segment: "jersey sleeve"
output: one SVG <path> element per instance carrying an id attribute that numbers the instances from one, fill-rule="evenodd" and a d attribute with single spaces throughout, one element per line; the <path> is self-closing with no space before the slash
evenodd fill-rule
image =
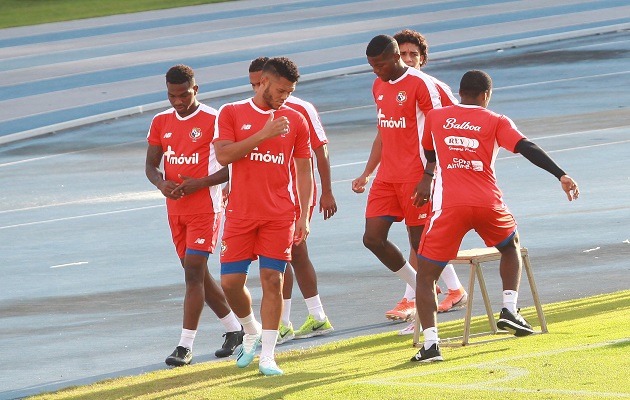
<path id="1" fill-rule="evenodd" d="M 215 122 L 214 135 L 213 142 L 219 140 L 223 140 L 236 141 L 235 130 L 234 132 L 235 112 L 234 107 L 230 105 L 223 105 L 218 111 Z"/>
<path id="2" fill-rule="evenodd" d="M 442 106 L 439 92 L 435 84 L 431 81 L 427 79 L 422 79 L 418 84 L 416 90 L 416 98 L 417 104 L 419 108 L 423 113 L 426 116 L 428 112 L 435 108 L 439 108 Z"/>
<path id="3" fill-rule="evenodd" d="M 306 119 L 301 114 L 296 112 L 297 131 L 293 157 L 298 158 L 311 158 L 311 154 L 310 133 Z"/>
<path id="4" fill-rule="evenodd" d="M 159 116 L 155 116 L 152 120 L 147 136 L 147 140 L 149 145 L 156 146 L 162 146 L 161 139 L 161 133 L 162 129 Z"/>
<path id="5" fill-rule="evenodd" d="M 434 145 L 431 127 L 432 119 L 432 112 L 428 112 L 425 117 L 423 134 L 421 140 L 422 149 L 426 150 L 431 151 L 435 150 Z"/>
<path id="6" fill-rule="evenodd" d="M 515 147 L 518 142 L 526 137 L 519 131 L 513 121 L 507 116 L 501 115 L 499 118 L 497 125 L 497 131 L 496 138 L 498 145 L 515 154 Z"/>

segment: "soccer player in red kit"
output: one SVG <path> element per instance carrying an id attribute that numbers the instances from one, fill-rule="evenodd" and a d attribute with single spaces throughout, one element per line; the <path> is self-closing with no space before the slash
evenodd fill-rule
<path id="1" fill-rule="evenodd" d="M 214 144 L 218 163 L 230 166 L 230 195 L 226 210 L 226 219 L 221 246 L 221 282 L 228 301 L 243 326 L 245 334 L 236 362 L 238 367 L 246 367 L 253 360 L 258 343 L 262 341 L 259 365 L 260 372 L 265 375 L 276 375 L 284 373 L 276 364 L 274 354 L 282 310 L 282 289 L 283 275 L 294 244 L 298 245 L 305 240 L 309 232 L 309 206 L 312 196 L 311 150 L 308 124 L 302 115 L 283 104 L 294 90 L 299 78 L 298 69 L 292 61 L 283 57 L 269 59 L 264 66 L 259 87 L 253 98 L 221 106 L 217 117 Z M 259 258 L 260 276 L 263 295 L 260 309 L 262 325 L 254 318 L 250 293 L 245 285 L 251 261 Z M 290 168 L 291 163 L 295 163 L 298 199 L 293 196 Z M 302 214 L 296 219 L 295 207 L 299 203 Z"/>
<path id="2" fill-rule="evenodd" d="M 416 281 L 416 271 L 395 244 L 387 239 L 392 223 L 404 220 L 407 228 L 410 246 L 416 253 L 424 225 L 430 210 L 428 205 L 418 208 L 413 203 L 416 186 L 421 181 L 426 161 L 420 151 L 420 140 L 424 126 L 424 115 L 432 109 L 441 107 L 441 96 L 431 76 L 417 69 L 409 67 L 402 61 L 398 45 L 395 39 L 388 35 L 378 35 L 371 40 L 366 49 L 367 59 L 377 77 L 373 85 L 373 95 L 377 108 L 378 132 L 363 174 L 352 182 L 352 191 L 363 193 L 371 175 L 378 165 L 378 171 L 370 189 L 365 216 L 366 222 L 363 243 L 387 267 L 407 283 L 410 291 L 409 297 L 413 298 Z M 405 297 L 398 307 L 385 315 L 391 319 L 410 320 L 415 314 L 415 303 Z"/>
<path id="3" fill-rule="evenodd" d="M 520 315 L 516 306 L 522 266 L 516 221 L 503 201 L 502 194 L 497 185 L 494 168 L 499 146 L 513 153 L 520 153 L 532 163 L 556 176 L 569 201 L 579 198 L 578 184 L 571 178 L 540 148 L 525 137 L 508 117 L 493 112 L 487 109 L 492 93 L 492 80 L 484 71 L 475 70 L 466 72 L 461 80 L 459 90 L 461 104 L 434 110 L 427 115 L 422 143 L 429 164 L 419 185 L 415 201 L 418 205 L 426 203 L 431 192 L 431 183 L 434 173 L 436 178 L 433 190 L 431 222 L 425 228 L 419 250 L 419 267 L 417 277 L 417 292 L 418 316 L 423 327 L 424 345 L 410 361 L 430 362 L 443 360 L 438 344 L 437 317 L 437 304 L 435 300 L 434 285 L 447 261 L 456 257 L 462 239 L 467 232 L 474 229 L 488 246 L 496 247 L 501 252 L 500 273 L 503 284 L 503 306 L 497 324 L 500 329 L 513 329 L 516 336 L 525 336 L 533 333 L 531 325 Z"/>
<path id="4" fill-rule="evenodd" d="M 318 292 L 316 272 L 310 259 L 306 242 L 292 247 L 292 261 L 286 265 L 283 287 L 283 311 L 279 328 L 277 344 L 282 344 L 294 338 L 298 339 L 324 335 L 334 330 L 326 315 Z M 322 187 L 319 210 L 325 220 L 333 216 L 338 209 L 332 191 L 331 172 L 327 146 L 328 140 L 316 109 L 311 103 L 291 95 L 284 104 L 301 113 L 308 123 L 309 127 L 311 147 L 315 156 Z M 310 314 L 298 330 L 294 330 L 290 318 L 293 282 L 293 270 L 295 270 L 295 276 Z M 249 78 L 255 92 L 259 86 L 263 67 L 269 57 L 259 57 L 251 62 L 249 68 Z M 317 186 L 314 181 L 313 190 L 313 198 L 310 204 L 310 216 L 317 203 Z M 296 215 L 300 214 L 299 203 L 296 207 Z M 298 196 L 294 183 L 293 188 L 294 195 Z M 291 172 L 295 177 L 295 171 L 292 165 Z"/>
<path id="5" fill-rule="evenodd" d="M 196 96 L 198 90 L 192 69 L 184 65 L 176 65 L 167 71 L 166 80 L 169 101 L 173 107 L 156 115 L 152 120 L 147 139 L 148 143 L 145 170 L 147 178 L 159 189 L 166 198 L 168 217 L 174 244 L 185 273 L 186 291 L 184 302 L 183 327 L 179 344 L 166 361 L 167 365 L 176 366 L 188 364 L 192 361 L 192 348 L 203 307 L 204 300 L 218 317 L 226 330 L 225 341 L 221 349 L 215 352 L 216 357 L 226 357 L 232 354 L 235 348 L 242 343 L 242 327 L 229 307 L 221 288 L 214 280 L 208 270 L 207 261 L 209 254 L 213 252 L 216 244 L 222 213 L 220 184 L 228 180 L 228 171 L 218 165 L 211 144 L 216 116 L 216 110 L 197 101 Z M 164 167 L 164 176 L 159 168 L 162 162 Z"/>
<path id="6" fill-rule="evenodd" d="M 419 70 L 428 63 L 428 44 L 424 36 L 419 32 L 409 29 L 403 29 L 393 36 L 399 46 L 401 58 L 406 65 Z M 457 307 L 463 307 L 467 302 L 468 296 L 460 281 L 452 264 L 448 264 L 444 269 L 441 276 L 447 286 L 448 290 L 446 298 L 439 303 L 438 312 L 447 312 Z M 386 313 L 387 316 L 403 316 L 410 311 L 415 315 L 415 286 L 406 285 L 405 292 L 402 300 L 391 310 Z M 442 107 L 458 103 L 449 86 L 433 76 L 429 75 L 439 92 Z M 409 325 L 398 332 L 402 335 L 414 334 L 415 328 L 415 318 L 411 318 Z M 409 262 L 417 272 L 417 255 L 414 248 L 410 248 Z M 441 293 L 439 286 L 436 286 L 437 294 Z"/>

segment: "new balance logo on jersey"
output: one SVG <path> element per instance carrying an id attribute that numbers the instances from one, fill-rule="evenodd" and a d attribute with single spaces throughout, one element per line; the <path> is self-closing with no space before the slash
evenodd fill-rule
<path id="1" fill-rule="evenodd" d="M 452 163 L 447 166 L 447 169 L 464 169 L 468 170 L 479 171 L 477 172 L 483 171 L 483 162 L 476 160 L 471 160 L 471 161 L 463 159 L 457 158 L 453 158 Z"/>
<path id="2" fill-rule="evenodd" d="M 205 239 L 203 238 L 197 238 L 194 243 L 197 244 L 203 244 L 205 243 Z"/>
<path id="3" fill-rule="evenodd" d="M 456 119 L 454 118 L 450 118 L 445 121 L 445 123 L 443 126 L 444 129 L 454 129 L 469 130 L 478 132 L 482 129 L 481 128 L 480 126 L 476 126 L 467 121 L 463 122 L 460 124 L 458 124 Z"/>
<path id="4" fill-rule="evenodd" d="M 379 127 L 384 128 L 406 129 L 406 121 L 404 116 L 395 121 L 393 118 L 386 119 L 388 118 L 382 113 L 380 107 L 377 114 L 378 119 L 378 123 Z"/>
<path id="5" fill-rule="evenodd" d="M 182 165 L 199 164 L 199 153 L 194 153 L 190 156 L 186 156 L 182 153 L 180 156 L 176 156 L 176 152 L 171 149 L 173 148 L 169 145 L 167 149 L 164 153 L 164 157 L 165 161 L 173 165 Z"/>
<path id="6" fill-rule="evenodd" d="M 249 130 L 251 129 L 251 125 L 249 124 L 244 124 L 241 128 L 241 130 Z"/>
<path id="7" fill-rule="evenodd" d="M 277 154 L 279 155 L 272 154 L 268 151 L 264 153 L 253 151 L 249 155 L 249 159 L 252 161 L 256 161 L 268 163 L 283 164 L 285 159 L 283 153 Z M 258 148 L 253 149 L 258 151 Z"/>
<path id="8" fill-rule="evenodd" d="M 168 132 L 164 134 L 163 138 L 165 138 L 166 139 L 171 137 L 172 136 L 172 132 Z"/>
<path id="9" fill-rule="evenodd" d="M 377 100 L 379 101 L 383 99 L 383 95 L 382 94 L 378 96 Z"/>

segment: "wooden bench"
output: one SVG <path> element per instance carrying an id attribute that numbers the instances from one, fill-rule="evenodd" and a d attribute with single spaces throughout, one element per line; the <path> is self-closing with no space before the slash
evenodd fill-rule
<path id="1" fill-rule="evenodd" d="M 466 306 L 466 314 L 464 322 L 464 331 L 463 336 L 441 339 L 440 346 L 464 346 L 470 344 L 469 339 L 473 337 L 488 335 L 496 335 L 500 333 L 510 333 L 505 331 L 499 331 L 497 327 L 486 285 L 483 273 L 482 263 L 496 261 L 500 261 L 501 253 L 495 248 L 474 248 L 476 249 L 463 250 L 459 251 L 456 259 L 450 261 L 453 265 L 462 264 L 466 264 L 470 265 L 470 276 L 468 288 L 468 301 Z M 474 334 L 470 334 L 475 283 L 475 276 L 479 284 L 480 290 L 484 303 L 490 327 L 490 331 Z M 548 332 L 546 323 L 535 282 L 527 248 L 521 248 L 521 255 L 525 271 L 527 275 L 541 330 L 534 333 L 546 333 Z M 421 345 L 419 338 L 421 329 L 419 318 L 416 317 L 413 344 L 415 347 Z M 476 343 L 481 343 L 513 337 L 511 336 L 505 336 L 503 337 L 473 342 Z M 457 342 L 461 339 L 461 343 Z"/>

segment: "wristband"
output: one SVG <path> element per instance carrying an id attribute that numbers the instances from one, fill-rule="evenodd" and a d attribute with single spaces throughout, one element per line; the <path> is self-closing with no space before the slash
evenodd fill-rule
<path id="1" fill-rule="evenodd" d="M 428 175 L 432 177 L 434 176 L 434 173 L 426 170 L 425 169 L 424 174 Z"/>

